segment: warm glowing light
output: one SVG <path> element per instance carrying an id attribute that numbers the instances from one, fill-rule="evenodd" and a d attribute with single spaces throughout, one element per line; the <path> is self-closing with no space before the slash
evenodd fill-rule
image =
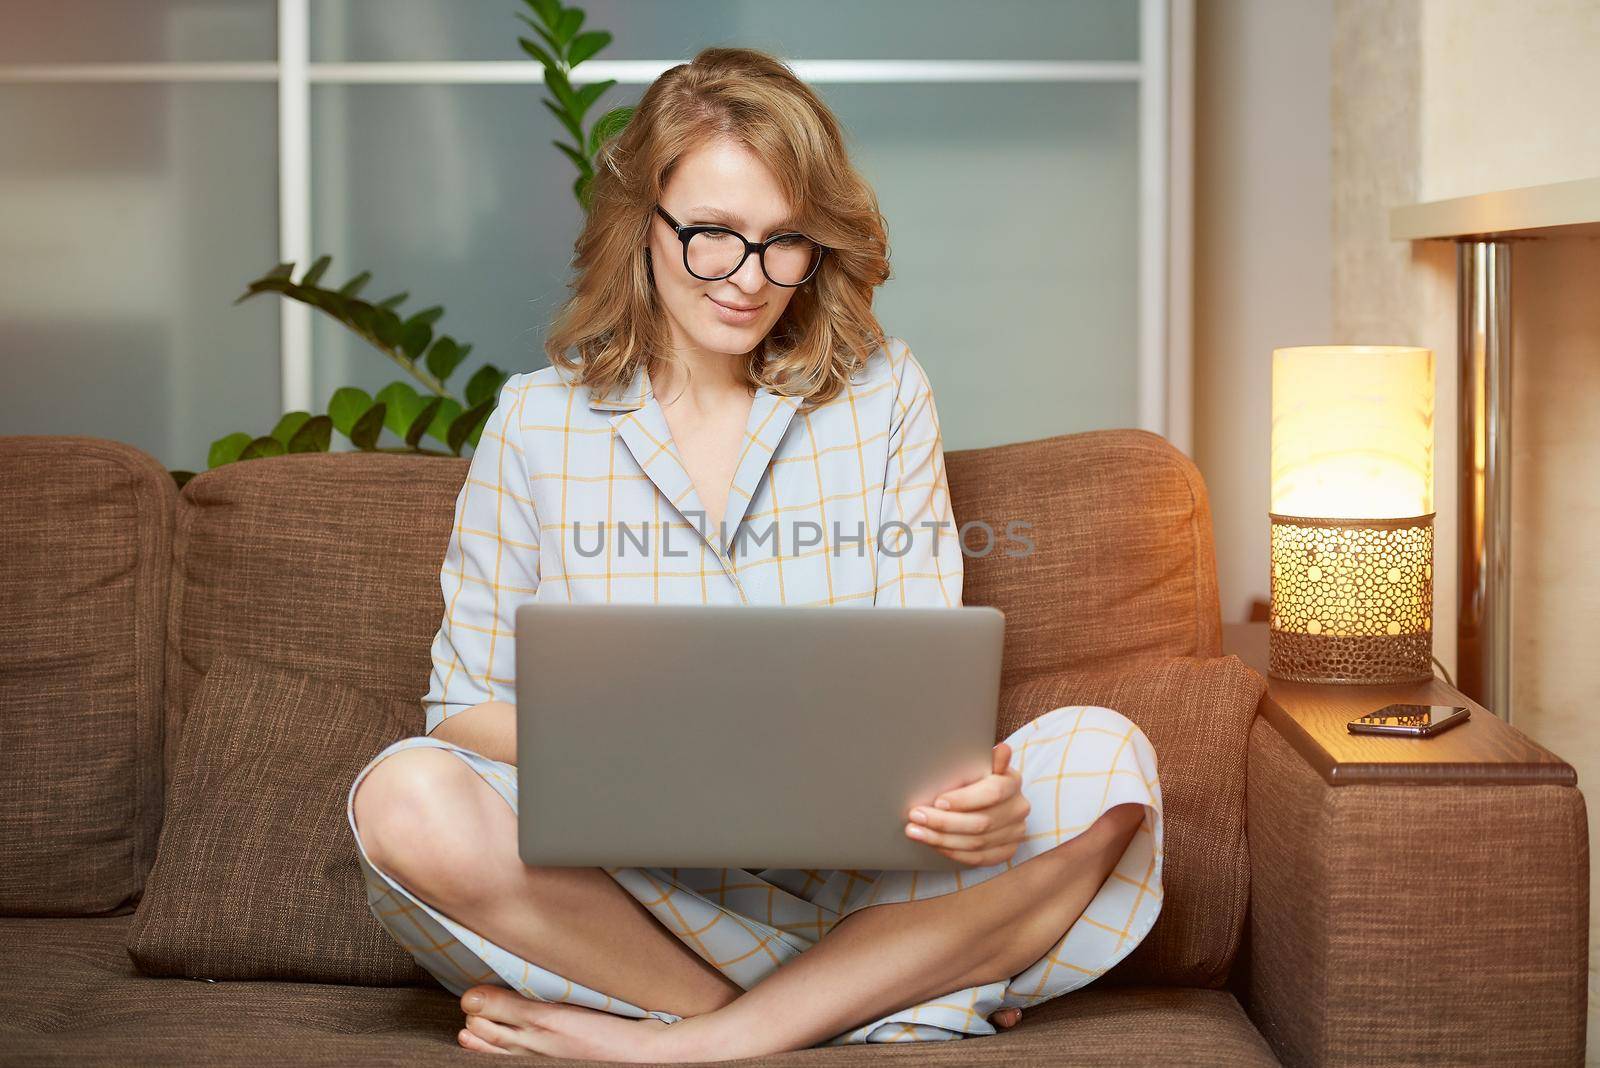
<path id="1" fill-rule="evenodd" d="M 1271 511 L 1280 515 L 1321 518 L 1384 519 L 1420 516 L 1433 512 L 1433 422 L 1435 376 L 1433 351 L 1425 348 L 1393 346 L 1307 346 L 1274 349 L 1272 368 Z"/>

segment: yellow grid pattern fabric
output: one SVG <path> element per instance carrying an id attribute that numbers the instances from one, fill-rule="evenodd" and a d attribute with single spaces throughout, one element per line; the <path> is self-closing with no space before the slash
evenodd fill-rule
<path id="1" fill-rule="evenodd" d="M 447 612 L 433 643 L 433 669 L 424 705 L 429 735 L 448 716 L 492 698 L 515 703 L 512 621 L 517 604 L 542 598 L 581 602 L 960 605 L 963 564 L 950 506 L 938 420 L 928 379 L 904 342 L 891 337 L 835 401 L 802 415 L 797 400 L 760 390 L 755 398 L 721 530 L 711 530 L 643 370 L 619 396 L 597 397 L 548 368 L 509 379 L 485 428 L 458 500 L 440 579 Z M 1095 899 L 1048 953 L 1010 980 L 952 992 L 856 1027 L 821 1044 L 951 1039 L 994 1033 L 987 1017 L 1001 1007 L 1031 1005 L 1079 988 L 1129 954 L 1154 924 L 1162 902 L 1162 809 L 1154 749 L 1136 725 L 1110 708 L 1077 705 L 1048 711 L 1008 737 L 1031 807 L 1025 840 L 1004 864 L 952 871 L 636 868 L 604 869 L 688 947 L 746 990 L 819 939 L 841 918 L 870 905 L 930 898 L 974 886 L 1074 837 L 1117 803 L 1143 804 L 1145 819 Z M 368 860 L 351 808 L 348 815 L 366 882 L 369 906 L 382 925 L 452 992 L 492 982 L 539 1000 L 563 1001 L 634 1017 L 680 1019 L 577 984 L 485 939 L 414 896 Z M 518 769 L 434 737 L 403 738 L 372 759 L 350 788 L 391 752 L 425 746 L 445 749 L 471 766 L 516 811 Z M 743 543 L 740 532 L 771 524 L 777 537 Z M 821 532 L 812 546 L 794 531 Z"/>
<path id="2" fill-rule="evenodd" d="M 440 576 L 446 614 L 432 644 L 432 672 L 424 703 L 429 733 L 447 716 L 491 699 L 514 703 L 514 612 L 527 601 L 811 605 L 960 605 L 963 563 L 950 504 L 938 417 L 927 375 L 903 341 L 892 337 L 866 363 L 838 398 L 802 414 L 799 399 L 760 388 L 753 402 L 721 525 L 713 530 L 642 367 L 619 396 L 597 397 L 553 367 L 511 376 L 485 426 L 458 499 Z"/>

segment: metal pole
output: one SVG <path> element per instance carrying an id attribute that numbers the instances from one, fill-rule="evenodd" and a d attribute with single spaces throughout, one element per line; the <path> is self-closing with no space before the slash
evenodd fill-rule
<path id="1" fill-rule="evenodd" d="M 1458 242 L 1458 285 L 1460 573 L 1458 629 L 1458 684 L 1461 690 L 1509 723 L 1511 719 L 1511 604 L 1510 591 L 1511 473 L 1511 252 L 1509 242 L 1475 239 Z"/>

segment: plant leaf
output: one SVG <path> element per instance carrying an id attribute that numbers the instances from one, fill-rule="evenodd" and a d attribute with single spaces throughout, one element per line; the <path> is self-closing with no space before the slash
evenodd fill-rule
<path id="1" fill-rule="evenodd" d="M 592 178 L 592 174 L 580 174 L 573 184 L 574 195 L 586 212 L 590 206 L 588 191 Z"/>
<path id="2" fill-rule="evenodd" d="M 358 419 L 348 436 L 358 448 L 369 451 L 374 448 L 386 421 L 386 405 L 380 402 L 374 404 Z"/>
<path id="3" fill-rule="evenodd" d="M 328 414 L 333 426 L 348 437 L 360 416 L 372 406 L 373 400 L 365 391 L 355 387 L 343 387 L 335 391 L 330 399 L 328 407 Z"/>
<path id="4" fill-rule="evenodd" d="M 609 89 L 617 84 L 616 79 L 606 79 L 601 81 L 590 83 L 577 90 L 576 95 L 577 107 L 574 112 L 575 117 L 581 122 L 583 116 L 600 96 Z"/>
<path id="5" fill-rule="evenodd" d="M 581 8 L 563 8 L 556 24 L 554 32 L 564 47 L 569 42 L 582 26 L 586 14 Z"/>
<path id="6" fill-rule="evenodd" d="M 399 344 L 401 333 L 401 322 L 398 316 L 392 311 L 385 307 L 378 307 L 373 314 L 372 323 L 374 335 L 380 343 L 391 348 Z"/>
<path id="7" fill-rule="evenodd" d="M 409 292 L 401 292 L 376 303 L 374 307 L 385 309 L 392 309 L 406 300 L 409 296 Z"/>
<path id="8" fill-rule="evenodd" d="M 495 398 L 491 398 L 472 407 L 455 418 L 450 425 L 447 436 L 447 443 L 453 453 L 459 455 L 463 445 L 470 441 L 475 444 L 481 432 L 482 424 L 492 412 L 495 406 Z"/>
<path id="9" fill-rule="evenodd" d="M 502 385 L 509 376 L 491 364 L 484 364 L 469 380 L 465 390 L 465 398 L 468 406 L 475 406 L 486 400 L 492 401 L 496 399 Z"/>
<path id="10" fill-rule="evenodd" d="M 571 133 L 574 139 L 581 142 L 583 138 L 581 127 L 572 117 L 551 101 L 547 99 L 543 99 L 539 102 L 548 109 L 561 123 L 566 130 Z"/>
<path id="11" fill-rule="evenodd" d="M 287 444 L 288 452 L 293 453 L 316 452 L 325 452 L 329 451 L 333 426 L 332 420 L 326 415 L 317 415 L 306 420 Z"/>
<path id="12" fill-rule="evenodd" d="M 210 447 L 208 458 L 208 469 L 236 461 L 243 450 L 252 440 L 252 435 L 242 432 L 235 432 L 214 441 Z"/>
<path id="13" fill-rule="evenodd" d="M 591 57 L 610 43 L 613 39 L 611 33 L 604 31 L 590 31 L 578 35 L 573 39 L 568 50 L 568 64 L 573 67 Z"/>
<path id="14" fill-rule="evenodd" d="M 413 318 L 402 326 L 400 345 L 404 352 L 414 361 L 427 349 L 432 339 L 432 328 L 425 322 L 418 322 Z"/>
<path id="15" fill-rule="evenodd" d="M 349 316 L 348 321 L 349 325 L 365 337 L 370 339 L 375 337 L 374 319 L 374 307 L 365 301 L 351 300 L 348 305 Z"/>
<path id="16" fill-rule="evenodd" d="M 271 432 L 271 436 L 275 438 L 287 446 L 295 434 L 311 416 L 310 412 L 302 411 L 291 411 L 283 415 Z"/>
<path id="17" fill-rule="evenodd" d="M 351 278 L 338 292 L 347 297 L 354 297 L 360 290 L 372 277 L 370 271 L 363 271 Z"/>
<path id="18" fill-rule="evenodd" d="M 407 445 L 413 448 L 417 447 L 422 437 L 433 423 L 435 417 L 445 398 L 440 396 L 435 396 L 425 402 L 421 410 L 414 419 L 405 434 L 405 440 Z"/>
<path id="19" fill-rule="evenodd" d="M 375 395 L 375 400 L 385 404 L 388 410 L 384 425 L 398 436 L 403 438 L 410 428 L 413 421 L 424 405 L 424 400 L 410 384 L 402 381 L 395 381 L 386 386 Z"/>
<path id="20" fill-rule="evenodd" d="M 463 411 L 462 405 L 453 398 L 442 396 L 440 405 L 428 430 L 429 435 L 443 443 L 449 444 L 448 434 L 451 424 Z"/>
<path id="21" fill-rule="evenodd" d="M 565 50 L 561 42 L 549 31 L 541 27 L 535 27 L 536 31 L 539 35 L 547 44 L 554 55 L 558 57 L 564 56 Z"/>
<path id="22" fill-rule="evenodd" d="M 559 20 L 561 8 L 559 0 L 527 0 L 529 5 L 547 25 L 555 26 Z"/>
<path id="23" fill-rule="evenodd" d="M 284 443 L 269 435 L 263 435 L 252 440 L 240 453 L 239 459 L 244 460 L 284 455 L 287 449 Z"/>
<path id="24" fill-rule="evenodd" d="M 408 325 L 414 322 L 421 322 L 431 325 L 440 319 L 446 310 L 441 306 L 430 306 L 412 315 L 407 321 Z"/>
<path id="25" fill-rule="evenodd" d="M 572 146 L 558 140 L 551 140 L 552 144 L 563 152 L 578 168 L 581 173 L 586 173 L 592 170 L 589 160 L 577 149 Z"/>
<path id="26" fill-rule="evenodd" d="M 591 157 L 597 153 L 600 145 L 614 136 L 621 133 L 632 116 L 633 108 L 629 106 L 622 106 L 607 111 L 596 120 L 589 135 L 589 148 Z"/>
<path id="27" fill-rule="evenodd" d="M 279 278 L 287 280 L 291 277 L 294 265 L 291 261 L 288 263 L 279 263 L 262 278 L 268 278 L 275 279 Z"/>
<path id="28" fill-rule="evenodd" d="M 539 61 L 549 69 L 558 66 L 556 60 L 546 51 L 525 37 L 519 37 L 518 41 L 521 46 L 530 56 Z"/>
<path id="29" fill-rule="evenodd" d="M 441 383 L 448 378 L 465 356 L 464 350 L 448 335 L 441 335 L 427 352 L 426 367 Z"/>
<path id="30" fill-rule="evenodd" d="M 564 110 L 575 116 L 577 110 L 575 93 L 567 77 L 558 69 L 546 68 L 544 72 L 544 82 L 560 103 Z"/>
<path id="31" fill-rule="evenodd" d="M 309 269 L 302 275 L 299 284 L 308 287 L 316 285 L 331 263 L 331 256 L 323 255 L 315 260 Z"/>

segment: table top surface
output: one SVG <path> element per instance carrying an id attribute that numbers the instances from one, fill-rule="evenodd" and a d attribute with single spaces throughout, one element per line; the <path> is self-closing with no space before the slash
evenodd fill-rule
<path id="1" fill-rule="evenodd" d="M 1404 684 L 1311 684 L 1278 679 L 1268 673 L 1269 625 L 1262 623 L 1224 624 L 1223 654 L 1234 654 L 1265 677 L 1269 688 L 1259 710 L 1331 785 L 1416 783 L 1436 785 L 1468 783 L 1577 785 L 1576 771 L 1566 762 L 1437 676 L 1432 681 Z M 1349 720 L 1393 702 L 1460 705 L 1471 709 L 1468 721 L 1427 739 L 1353 734 L 1345 728 Z"/>

